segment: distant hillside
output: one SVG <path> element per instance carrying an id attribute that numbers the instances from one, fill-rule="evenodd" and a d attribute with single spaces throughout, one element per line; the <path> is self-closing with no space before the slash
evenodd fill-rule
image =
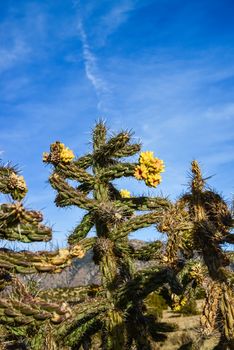
<path id="1" fill-rule="evenodd" d="M 57 274 L 42 274 L 44 275 L 39 274 L 35 277 L 39 282 L 39 284 L 42 289 L 47 288 L 68 287 L 68 286 L 72 287 L 84 285 L 88 285 L 93 283 L 98 285 L 100 282 L 100 275 L 98 270 L 98 266 L 94 264 L 93 259 L 93 252 L 89 251 L 83 259 L 76 259 L 71 266 L 65 269 L 61 273 Z M 131 244 L 136 248 L 140 248 L 141 246 L 149 244 L 144 241 L 138 240 L 131 240 Z M 138 269 L 140 269 L 153 263 L 145 262 L 137 261 L 136 265 Z"/>
<path id="2" fill-rule="evenodd" d="M 45 289 L 49 288 L 68 287 L 68 286 L 72 287 L 93 284 L 100 284 L 100 275 L 98 270 L 98 266 L 94 264 L 93 259 L 93 252 L 89 251 L 83 259 L 78 259 L 74 260 L 72 265 L 64 270 L 60 273 L 51 275 L 52 274 L 39 274 L 33 277 L 39 282 L 40 288 Z M 135 248 L 139 248 L 149 243 L 141 240 L 131 240 L 130 242 Z M 138 270 L 153 264 L 153 262 L 147 262 L 137 261 L 136 264 Z M 234 272 L 234 252 L 228 252 L 229 257 L 232 262 L 230 266 Z"/>

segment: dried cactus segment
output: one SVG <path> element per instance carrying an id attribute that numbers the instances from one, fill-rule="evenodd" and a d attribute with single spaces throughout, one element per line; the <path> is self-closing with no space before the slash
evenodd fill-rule
<path id="1" fill-rule="evenodd" d="M 84 255 L 86 250 L 84 249 L 90 249 L 89 244 L 87 248 L 85 246 L 85 241 L 83 246 L 82 243 L 73 246 L 69 249 L 58 249 L 57 251 L 51 252 L 43 251 L 34 253 L 27 251 L 15 252 L 11 250 L 3 248 L 0 249 L 0 267 L 5 269 L 7 271 L 18 273 L 22 273 L 29 274 L 39 272 L 45 272 L 56 273 L 61 272 L 61 270 L 68 266 L 70 266 L 73 258 L 77 258 L 81 259 Z"/>
<path id="2" fill-rule="evenodd" d="M 222 318 L 222 333 L 229 343 L 234 344 L 234 293 L 232 288 L 228 285 L 224 283 L 223 282 L 221 286 L 222 290 L 222 293 L 220 303 L 220 307 Z"/>
<path id="3" fill-rule="evenodd" d="M 184 209 L 183 203 L 179 202 L 178 203 L 172 204 L 164 211 L 160 221 L 157 225 L 157 229 L 161 232 L 166 233 L 168 237 L 165 250 L 165 254 L 163 260 L 168 263 L 173 263 L 177 261 L 182 250 L 184 253 L 191 250 L 193 246 L 193 237 L 192 232 L 193 228 L 193 224 L 190 219 L 188 211 Z"/>
<path id="4" fill-rule="evenodd" d="M 24 179 L 23 176 L 19 175 L 18 174 L 16 170 L 12 167 L 8 166 L 0 166 L 0 192 L 1 192 L 5 194 L 10 194 L 13 199 L 16 200 L 22 200 L 25 196 L 28 190 Z"/>
<path id="5" fill-rule="evenodd" d="M 2 204 L 0 207 L 0 224 L 2 228 L 7 227 L 5 228 L 10 227 L 16 225 L 20 223 L 38 223 L 42 221 L 42 217 L 41 213 L 33 211 L 26 211 L 23 206 L 21 202 L 14 202 L 16 203 L 8 204 Z"/>
<path id="6" fill-rule="evenodd" d="M 197 192 L 195 191 L 202 192 L 203 190 L 205 185 L 205 181 L 202 176 L 202 175 L 198 162 L 195 160 L 193 160 L 191 166 L 191 170 L 193 178 L 192 177 L 191 187 L 192 191 Z"/>
<path id="7" fill-rule="evenodd" d="M 71 310 L 66 304 L 62 304 L 62 306 L 57 305 L 59 304 L 46 303 L 38 298 L 26 300 L 19 301 L 14 299 L 11 300 L 7 299 L 2 299 L 2 302 L 0 304 L 0 320 L 2 324 L 7 324 L 12 325 L 19 326 L 27 324 L 34 322 L 42 322 L 46 320 L 51 320 L 49 321 L 55 324 L 58 324 L 71 317 Z"/>
<path id="8" fill-rule="evenodd" d="M 202 315 L 200 320 L 202 332 L 206 337 L 209 336 L 216 331 L 217 327 L 217 318 L 218 310 L 221 294 L 221 288 L 219 283 L 210 281 L 210 282 L 207 287 L 206 292 L 207 293 L 206 300 L 204 306 Z"/>
<path id="9" fill-rule="evenodd" d="M 220 244 L 225 241 L 225 237 L 229 235 L 229 231 L 232 226 L 232 217 L 231 212 L 224 200 L 216 192 L 205 189 L 205 180 L 203 179 L 201 171 L 197 162 L 193 160 L 192 169 L 191 193 L 183 196 L 182 201 L 187 204 L 191 219 L 194 225 L 193 232 L 193 249 L 199 251 L 207 268 L 209 276 L 212 282 L 209 288 L 206 302 L 201 321 L 204 334 L 209 335 L 217 328 L 221 334 L 219 346 L 224 343 L 226 347 L 233 347 L 234 343 L 233 312 L 232 306 L 233 302 L 233 291 L 229 284 L 232 278 L 233 273 L 226 268 L 230 263 L 229 257 L 225 253 Z M 217 315 L 222 316 L 222 322 L 217 322 Z"/>

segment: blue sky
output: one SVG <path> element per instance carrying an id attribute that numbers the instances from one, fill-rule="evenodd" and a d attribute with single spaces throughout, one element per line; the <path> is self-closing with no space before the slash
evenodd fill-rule
<path id="1" fill-rule="evenodd" d="M 42 152 L 48 150 L 50 143 L 60 140 L 75 151 L 76 155 L 80 156 L 89 149 L 90 131 L 98 117 L 104 118 L 111 130 L 132 129 L 143 142 L 143 150 L 153 150 L 158 157 L 164 159 L 166 166 L 162 185 L 150 191 L 140 182 L 125 180 L 119 185 L 136 194 L 149 193 L 156 195 L 162 193 L 174 199 L 185 189 L 191 160 L 196 158 L 201 164 L 206 176 L 215 175 L 210 181 L 211 186 L 215 187 L 229 200 L 233 198 L 234 127 L 234 26 L 233 17 L 234 5 L 232 0 L 190 0 L 114 0 L 82 0 L 78 1 L 66 0 L 47 1 L 31 0 L 6 0 L 0 2 L 0 119 L 1 123 L 0 138 L 1 157 L 4 163 L 8 160 L 19 165 L 30 189 L 25 204 L 35 209 L 42 209 L 46 221 L 54 227 L 54 244 L 64 245 L 66 235 L 84 214 L 80 209 L 58 209 L 53 205 L 54 193 L 46 182 L 51 169 L 42 164 Z M 158 237 L 154 229 L 136 232 L 132 237 L 150 240 Z"/>

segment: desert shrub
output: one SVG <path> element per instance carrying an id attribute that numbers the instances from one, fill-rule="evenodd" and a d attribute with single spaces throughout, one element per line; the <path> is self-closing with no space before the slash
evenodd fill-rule
<path id="1" fill-rule="evenodd" d="M 158 319 L 162 318 L 163 312 L 163 310 L 167 309 L 167 305 L 166 302 L 163 297 L 156 292 L 153 292 L 149 294 L 145 300 L 145 304 L 147 309 L 146 313 L 149 315 L 152 315 L 156 317 L 156 319 Z"/>

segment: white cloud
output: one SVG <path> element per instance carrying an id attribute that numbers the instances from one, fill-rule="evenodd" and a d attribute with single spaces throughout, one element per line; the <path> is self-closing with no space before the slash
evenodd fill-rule
<path id="1" fill-rule="evenodd" d="M 97 107 L 99 111 L 103 112 L 107 110 L 106 102 L 111 92 L 110 88 L 105 80 L 102 76 L 99 70 L 97 62 L 97 58 L 93 52 L 89 43 L 88 40 L 87 34 L 84 27 L 83 20 L 81 16 L 80 3 L 79 1 L 73 1 L 73 6 L 78 9 L 78 22 L 77 27 L 81 42 L 82 46 L 82 51 L 83 57 L 86 76 L 92 85 L 98 98 L 98 102 Z"/>
<path id="2" fill-rule="evenodd" d="M 93 86 L 98 95 L 109 92 L 108 91 L 107 85 L 106 83 L 98 71 L 97 63 L 97 59 L 93 53 L 92 52 L 88 42 L 86 33 L 83 26 L 82 20 L 79 20 L 78 28 L 82 44 L 83 54 L 84 61 L 85 65 L 86 76 Z"/>
<path id="3" fill-rule="evenodd" d="M 122 24 L 128 20 L 130 14 L 134 9 L 134 1 L 130 0 L 126 0 L 122 1 L 118 1 L 118 4 L 114 6 L 104 15 L 99 19 L 99 25 L 97 29 L 98 44 L 100 45 L 104 45 L 109 35 L 110 35 L 118 29 Z"/>

